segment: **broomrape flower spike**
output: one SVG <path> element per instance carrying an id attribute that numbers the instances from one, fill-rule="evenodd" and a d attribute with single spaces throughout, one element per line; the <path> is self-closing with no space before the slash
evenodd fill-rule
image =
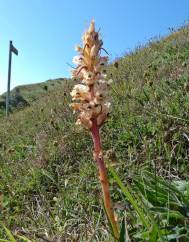
<path id="1" fill-rule="evenodd" d="M 102 48 L 103 42 L 99 37 L 99 33 L 95 31 L 95 24 L 93 19 L 90 24 L 89 28 L 84 34 L 82 39 L 83 41 L 83 47 L 76 46 L 75 50 L 79 52 L 79 54 L 73 58 L 73 63 L 76 64 L 76 68 L 72 72 L 73 78 L 83 83 L 75 85 L 71 93 L 72 99 L 75 102 L 70 105 L 77 114 L 78 112 L 78 118 L 76 122 L 77 125 L 81 125 L 90 131 L 93 140 L 94 148 L 93 155 L 99 170 L 99 178 L 102 188 L 103 194 L 104 204 L 108 218 L 111 224 L 115 239 L 117 242 L 119 235 L 118 228 L 113 211 L 112 206 L 109 189 L 109 185 L 107 176 L 107 172 L 103 158 L 102 151 L 101 141 L 100 136 L 100 129 L 107 119 L 110 111 L 110 103 L 108 99 L 107 93 L 112 80 L 107 80 L 106 71 L 105 69 L 107 65 L 108 60 L 108 56 L 100 56 L 101 50 L 105 50 Z"/>

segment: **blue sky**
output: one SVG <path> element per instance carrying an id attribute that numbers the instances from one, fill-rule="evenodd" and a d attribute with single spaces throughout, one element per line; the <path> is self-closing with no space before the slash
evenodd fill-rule
<path id="1" fill-rule="evenodd" d="M 81 42 L 81 35 L 87 27 L 91 19 L 94 18 L 96 23 L 97 28 L 101 28 L 101 32 L 104 42 L 104 46 L 111 55 L 111 59 L 121 56 L 125 52 L 133 49 L 139 45 L 145 43 L 150 39 L 157 36 L 163 36 L 169 33 L 169 27 L 177 28 L 189 20 L 189 0 L 97 0 L 93 1 L 81 0 L 0 0 L 0 94 L 6 90 L 9 40 L 13 40 L 13 43 L 19 51 L 19 55 L 13 57 L 11 88 L 18 85 L 26 84 L 44 81 L 48 79 L 60 77 L 68 77 L 70 68 L 66 63 L 72 63 L 72 57 L 76 54 L 73 47 Z"/>

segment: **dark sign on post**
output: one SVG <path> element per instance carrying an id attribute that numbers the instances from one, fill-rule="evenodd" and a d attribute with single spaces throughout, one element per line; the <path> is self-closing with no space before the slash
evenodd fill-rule
<path id="1" fill-rule="evenodd" d="M 11 52 L 15 53 L 14 54 L 18 55 L 18 51 L 13 45 L 11 40 Z"/>

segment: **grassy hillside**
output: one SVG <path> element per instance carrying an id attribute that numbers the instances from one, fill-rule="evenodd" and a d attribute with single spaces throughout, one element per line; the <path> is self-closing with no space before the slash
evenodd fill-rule
<path id="1" fill-rule="evenodd" d="M 184 27 L 164 39 L 151 42 L 145 47 L 136 49 L 133 53 L 127 54 L 109 67 L 108 74 L 114 81 L 111 92 L 112 112 L 108 121 L 102 131 L 106 161 L 114 169 L 139 205 L 149 226 L 148 231 L 142 223 L 140 215 L 127 196 L 123 195 L 123 188 L 118 187 L 115 175 L 109 174 L 112 192 L 112 196 L 120 222 L 125 216 L 129 236 L 132 241 L 177 241 L 189 241 L 189 185 L 188 181 L 189 171 L 189 47 L 189 27 Z M 0 124 L 0 220 L 15 233 L 23 234 L 35 241 L 112 241 L 101 204 L 101 196 L 97 176 L 97 171 L 91 155 L 92 151 L 91 140 L 87 132 L 78 128 L 75 124 L 75 119 L 69 106 L 71 101 L 69 93 L 75 81 L 65 79 L 61 86 L 57 85 L 45 92 L 42 87 L 36 91 L 32 88 L 24 88 L 23 92 L 30 105 L 23 109 L 14 113 L 7 119 L 2 118 Z M 6 238 L 2 228 L 0 232 L 0 237 Z M 158 240 L 156 236 L 163 238 Z"/>
<path id="2" fill-rule="evenodd" d="M 63 85 L 65 78 L 60 78 L 58 79 L 48 80 L 44 82 L 35 84 L 25 85 L 15 87 L 10 93 L 10 111 L 12 112 L 30 105 L 32 102 L 37 100 L 48 93 L 55 89 L 59 88 Z M 0 96 L 0 116 L 4 116 L 5 112 L 6 100 L 6 93 L 5 93 Z"/>

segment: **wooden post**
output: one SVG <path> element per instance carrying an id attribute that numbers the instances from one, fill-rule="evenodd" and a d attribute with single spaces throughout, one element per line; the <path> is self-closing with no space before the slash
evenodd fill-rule
<path id="1" fill-rule="evenodd" d="M 11 70 L 12 56 L 12 52 L 16 55 L 18 55 L 18 50 L 13 46 L 12 41 L 10 41 L 9 50 L 9 55 L 8 70 L 8 77 L 7 88 L 6 103 L 6 117 L 8 117 L 9 111 L 10 93 L 10 88 L 11 74 Z"/>
<path id="2" fill-rule="evenodd" d="M 9 55 L 8 70 L 8 77 L 7 88 L 6 103 L 6 117 L 8 117 L 9 107 L 10 92 L 10 88 L 11 72 L 11 67 L 12 57 L 12 53 L 11 48 L 12 50 L 11 46 L 12 48 L 12 41 L 10 41 L 9 50 Z"/>

